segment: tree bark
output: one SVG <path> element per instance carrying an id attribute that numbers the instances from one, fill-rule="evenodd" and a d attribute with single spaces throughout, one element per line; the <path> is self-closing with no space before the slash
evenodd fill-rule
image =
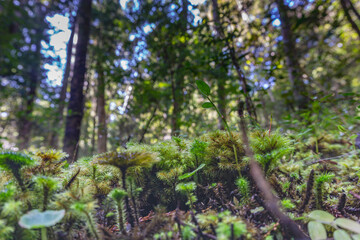
<path id="1" fill-rule="evenodd" d="M 106 114 L 105 107 L 106 103 L 105 98 L 105 85 L 104 73 L 101 66 L 100 67 L 101 63 L 98 63 L 98 76 L 97 81 L 98 79 L 97 96 L 97 110 L 98 126 L 97 137 L 98 137 L 97 141 L 98 153 L 102 153 L 107 151 L 107 131 Z"/>
<path id="2" fill-rule="evenodd" d="M 350 1 L 344 0 L 340 0 L 344 13 L 347 19 L 351 25 L 354 31 L 358 34 L 358 38 L 360 39 L 360 30 L 356 23 L 355 22 L 352 18 L 349 12 L 349 7 L 350 7 L 352 11 L 356 14 L 356 16 L 360 19 L 359 13 L 357 12 L 355 8 Z"/>
<path id="3" fill-rule="evenodd" d="M 154 109 L 151 116 L 148 120 L 144 128 L 140 138 L 139 143 L 142 143 L 145 137 L 145 135 L 147 132 L 150 125 L 156 114 L 156 113 L 158 106 L 157 104 L 154 108 Z"/>
<path id="4" fill-rule="evenodd" d="M 345 0 L 348 7 L 351 9 L 358 19 L 359 21 L 360 19 L 360 15 L 359 13 L 353 4 L 351 0 Z"/>
<path id="5" fill-rule="evenodd" d="M 64 110 L 66 102 L 66 97 L 69 79 L 71 71 L 71 63 L 74 38 L 75 35 L 76 17 L 73 20 L 71 29 L 71 33 L 67 46 L 66 58 L 67 58 L 64 72 L 60 94 L 59 99 L 57 115 L 53 125 L 54 128 L 57 129 L 62 127 L 64 118 Z M 51 136 L 49 145 L 54 148 L 58 148 L 59 134 L 56 130 L 53 130 Z"/>
<path id="6" fill-rule="evenodd" d="M 66 121 L 65 133 L 63 151 L 69 154 L 68 160 L 70 163 L 76 160 L 77 154 L 77 146 L 79 141 L 80 135 L 81 122 L 83 115 L 83 105 L 84 95 L 83 91 L 85 75 L 86 71 L 86 64 L 87 48 L 89 40 L 90 34 L 91 8 L 92 0 L 81 0 L 79 4 L 78 15 L 78 24 L 79 28 L 78 35 L 78 42 L 76 47 L 76 51 L 74 69 L 73 77 L 71 83 L 70 98 L 68 106 L 68 111 Z"/>
<path id="7" fill-rule="evenodd" d="M 33 125 L 32 115 L 38 87 L 40 83 L 41 73 L 41 48 L 42 32 L 42 28 L 38 27 L 35 31 L 35 43 L 36 49 L 33 55 L 33 58 L 31 66 L 31 71 L 29 75 L 29 83 L 26 90 L 26 95 L 24 96 L 25 100 L 21 113 L 19 121 L 18 129 L 19 137 L 19 149 L 25 149 L 29 147 L 29 142 L 31 137 L 31 133 Z M 38 19 L 40 26 L 42 26 L 41 21 L 43 21 L 43 16 L 42 18 L 40 14 L 40 18 Z M 38 13 L 42 10 L 38 9 Z"/>
<path id="8" fill-rule="evenodd" d="M 281 23 L 281 32 L 283 39 L 283 49 L 285 56 L 289 79 L 292 89 L 294 96 L 295 103 L 298 109 L 306 109 L 308 106 L 308 95 L 305 84 L 301 76 L 300 66 L 296 52 L 296 47 L 295 42 L 291 28 L 290 21 L 288 14 L 287 6 L 284 4 L 283 0 L 276 0 L 280 17 Z"/>
<path id="9" fill-rule="evenodd" d="M 179 56 L 176 60 L 177 65 L 176 67 L 176 71 L 171 74 L 171 78 L 173 103 L 173 112 L 171 117 L 172 125 L 172 135 L 179 133 L 181 122 L 181 115 L 182 107 L 184 100 L 184 94 L 183 90 L 184 86 L 183 62 L 185 61 L 186 53 L 183 52 L 182 49 L 186 49 L 186 40 L 185 42 L 175 47 L 179 49 Z M 182 6 L 182 10 L 180 16 L 179 26 L 181 30 L 181 34 L 186 37 L 186 33 L 188 24 L 188 0 L 182 0 L 181 2 Z"/>
<path id="10" fill-rule="evenodd" d="M 250 96 L 247 90 L 247 82 L 244 74 L 241 69 L 237 59 L 235 49 L 232 43 L 230 43 L 228 39 L 225 38 L 225 34 L 221 24 L 221 20 L 220 19 L 218 1 L 216 0 L 212 0 L 213 10 L 213 16 L 215 24 L 215 28 L 218 35 L 224 42 L 225 40 L 225 44 L 229 51 L 232 63 L 237 73 L 245 98 L 246 108 L 251 118 L 256 121 L 257 117 L 256 110 L 254 106 Z"/>

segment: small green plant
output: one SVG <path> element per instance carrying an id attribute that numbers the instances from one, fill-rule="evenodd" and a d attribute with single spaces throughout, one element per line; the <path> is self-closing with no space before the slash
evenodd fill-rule
<path id="1" fill-rule="evenodd" d="M 234 153 L 235 159 L 237 166 L 239 163 L 238 156 L 235 144 L 235 140 L 234 139 L 231 131 L 229 127 L 227 122 L 217 107 L 213 102 L 210 96 L 211 94 L 210 88 L 208 84 L 201 80 L 196 80 L 196 84 L 202 95 L 209 101 L 202 104 L 203 109 L 204 108 L 214 108 L 216 111 L 219 117 L 221 117 L 223 123 L 226 129 L 233 144 L 232 145 Z M 240 169 L 239 171 L 239 177 L 241 174 Z"/>
<path id="2" fill-rule="evenodd" d="M 86 203 L 76 202 L 71 207 L 74 211 L 79 213 L 85 216 L 90 230 L 93 235 L 94 235 L 95 239 L 100 240 L 99 235 L 97 231 L 96 224 L 95 226 L 96 223 L 93 218 L 92 213 L 94 210 L 96 206 L 95 202 L 90 202 Z"/>
<path id="3" fill-rule="evenodd" d="M 323 195 L 324 190 L 323 187 L 325 182 L 328 182 L 332 180 L 335 176 L 336 175 L 332 174 L 324 173 L 317 177 L 315 181 L 316 185 L 316 204 L 317 208 L 321 209 L 323 206 L 324 193 Z"/>
<path id="4" fill-rule="evenodd" d="M 321 210 L 316 210 L 311 212 L 308 216 L 311 220 L 308 224 L 308 231 L 310 236 L 312 240 L 318 240 L 327 239 L 327 229 L 329 229 L 333 231 L 334 240 L 345 240 L 350 239 L 356 240 L 360 238 L 360 224 L 352 220 L 344 218 L 336 218 L 329 213 Z M 323 225 L 330 226 L 327 228 Z"/>
<path id="5" fill-rule="evenodd" d="M 39 176 L 35 178 L 35 182 L 37 183 L 41 190 L 41 194 L 43 198 L 42 207 L 42 211 L 45 211 L 47 208 L 49 201 L 49 200 L 53 193 L 57 188 L 58 183 L 56 179 L 49 177 L 43 176 Z"/>
<path id="6" fill-rule="evenodd" d="M 143 151 L 127 151 L 123 150 L 118 152 L 110 152 L 102 154 L 96 157 L 96 161 L 100 164 L 105 165 L 109 165 L 117 168 L 121 171 L 122 181 L 122 186 L 125 191 L 128 192 L 127 188 L 126 179 L 128 169 L 136 167 L 148 167 L 157 162 L 156 158 L 151 153 Z M 127 214 L 128 220 L 131 225 L 134 226 L 135 220 L 131 210 L 130 203 L 128 196 L 125 196 L 125 203 Z"/>
<path id="7" fill-rule="evenodd" d="M 178 191 L 181 193 L 186 195 L 188 199 L 187 205 L 189 205 L 190 209 L 194 210 L 194 204 L 197 200 L 197 199 L 193 192 L 195 191 L 196 187 L 196 183 L 194 182 L 189 182 L 185 183 L 179 183 L 176 187 L 176 191 Z"/>
<path id="8" fill-rule="evenodd" d="M 26 192 L 26 188 L 23 177 L 21 173 L 21 169 L 24 167 L 30 166 L 34 164 L 35 163 L 34 159 L 24 154 L 15 152 L 1 152 L 0 155 L 0 168 L 6 171 L 11 172 L 14 177 L 19 185 L 19 186 L 23 192 Z"/>
<path id="9" fill-rule="evenodd" d="M 291 210 L 295 208 L 297 206 L 289 199 L 285 199 L 281 200 L 281 205 L 284 209 Z"/>
<path id="10" fill-rule="evenodd" d="M 249 182 L 246 178 L 242 177 L 241 177 L 236 180 L 236 185 L 238 188 L 239 192 L 241 195 L 243 201 L 247 202 L 249 200 L 250 194 L 250 186 Z"/>
<path id="11" fill-rule="evenodd" d="M 52 210 L 48 210 L 43 212 L 38 211 L 40 210 L 35 209 L 22 216 L 19 221 L 19 225 L 23 228 L 30 229 L 41 229 L 41 240 L 47 240 L 47 236 L 46 227 L 50 227 L 55 225 L 56 224 L 61 221 L 65 214 L 65 210 L 60 210 L 56 211 Z"/>
<path id="12" fill-rule="evenodd" d="M 125 232 L 124 222 L 123 213 L 123 201 L 126 196 L 127 196 L 127 192 L 121 189 L 113 189 L 109 194 L 109 195 L 114 201 L 117 209 L 118 219 L 117 217 L 119 228 L 119 229 L 121 232 Z"/>
<path id="13" fill-rule="evenodd" d="M 279 165 L 280 159 L 293 150 L 291 143 L 289 139 L 281 135 L 279 131 L 271 132 L 263 130 L 255 130 L 251 135 L 251 142 L 250 144 L 254 152 L 256 160 L 260 163 L 263 169 L 266 174 L 270 173 L 275 167 Z"/>

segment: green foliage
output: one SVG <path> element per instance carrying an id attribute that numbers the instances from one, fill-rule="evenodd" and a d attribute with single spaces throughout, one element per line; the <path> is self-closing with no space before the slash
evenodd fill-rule
<path id="1" fill-rule="evenodd" d="M 294 149 L 291 147 L 291 143 L 289 139 L 281 135 L 279 131 L 271 132 L 266 131 L 262 130 L 255 130 L 251 135 L 251 146 L 255 154 L 256 159 L 262 166 L 264 170 L 267 174 L 274 170 L 279 164 L 282 158 L 291 152 Z"/>
<path id="2" fill-rule="evenodd" d="M 144 152 L 140 152 L 124 151 L 125 150 L 118 152 L 112 152 L 106 153 L 96 156 L 95 160 L 100 164 L 103 165 L 109 165 L 117 168 L 121 170 L 121 172 L 126 172 L 126 170 L 132 167 L 148 167 L 152 165 L 152 164 L 156 162 L 156 160 L 152 154 L 150 153 Z"/>
<path id="3" fill-rule="evenodd" d="M 10 226 L 8 226 L 6 225 L 6 221 L 2 219 L 0 219 L 0 239 L 7 239 L 11 238 L 11 237 L 13 234 L 14 228 Z"/>
<path id="4" fill-rule="evenodd" d="M 121 189 L 113 189 L 109 194 L 109 195 L 114 201 L 118 203 L 122 201 L 125 197 L 127 194 L 127 192 Z"/>
<path id="5" fill-rule="evenodd" d="M 34 159 L 22 153 L 14 152 L 0 152 L 0 168 L 4 169 L 4 170 L 13 172 L 17 172 L 23 167 L 30 166 L 34 164 Z"/>
<path id="6" fill-rule="evenodd" d="M 289 199 L 284 199 L 282 200 L 281 201 L 281 205 L 284 209 L 289 210 L 291 210 L 295 208 L 297 206 Z"/>
<path id="7" fill-rule="evenodd" d="M 211 132 L 204 135 L 200 138 L 203 142 L 208 142 L 207 155 L 207 162 L 209 167 L 213 167 L 212 171 L 216 172 L 218 169 L 223 170 L 232 171 L 241 170 L 248 163 L 243 159 L 241 159 L 245 154 L 245 151 L 243 147 L 240 134 L 236 133 L 232 133 L 232 139 L 225 131 L 214 131 L 216 132 Z M 240 160 L 238 164 L 235 159 L 235 153 L 232 146 L 235 146 L 237 154 Z"/>
<path id="8" fill-rule="evenodd" d="M 335 240 L 348 239 L 357 239 L 360 233 L 360 224 L 355 221 L 349 219 L 343 218 L 336 218 L 329 213 L 321 210 L 316 210 L 309 213 L 308 217 L 313 220 L 308 223 L 308 228 L 309 234 L 312 240 L 315 239 L 327 239 L 327 230 L 332 230 Z M 329 228 L 325 228 L 324 224 L 330 227 Z"/>
<path id="9" fill-rule="evenodd" d="M 249 199 L 250 195 L 250 186 L 249 182 L 246 178 L 242 177 L 236 180 L 236 185 L 242 198 L 245 200 Z"/>

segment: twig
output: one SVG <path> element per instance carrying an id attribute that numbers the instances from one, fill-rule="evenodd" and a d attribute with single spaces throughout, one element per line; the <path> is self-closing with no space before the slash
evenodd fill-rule
<path id="1" fill-rule="evenodd" d="M 328 162 L 333 164 L 337 164 L 337 163 L 333 161 L 329 161 L 331 160 L 338 159 L 344 157 L 353 155 L 353 154 L 358 152 L 358 150 L 354 150 L 352 151 L 351 151 L 342 155 L 337 156 L 333 157 L 326 158 L 317 160 L 309 163 L 305 164 L 305 166 L 309 166 L 317 163 L 324 162 L 328 161 Z M 303 159 L 299 161 L 305 160 Z"/>
<path id="2" fill-rule="evenodd" d="M 354 191 L 349 191 L 350 194 L 356 198 L 360 200 L 360 195 L 353 192 Z"/>
<path id="3" fill-rule="evenodd" d="M 265 200 L 265 205 L 267 210 L 272 213 L 275 217 L 279 219 L 280 224 L 285 228 L 294 239 L 310 239 L 300 228 L 297 224 L 281 211 L 279 207 L 277 198 L 272 194 L 271 186 L 266 180 L 263 172 L 257 162 L 255 161 L 252 150 L 250 148 L 245 122 L 243 114 L 243 109 L 239 107 L 240 124 L 243 137 L 243 144 L 244 142 L 246 156 L 248 156 L 250 160 L 250 173 L 252 177 L 264 198 Z"/>

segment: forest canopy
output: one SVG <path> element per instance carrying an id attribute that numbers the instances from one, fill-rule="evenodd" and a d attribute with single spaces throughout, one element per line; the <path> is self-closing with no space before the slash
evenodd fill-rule
<path id="1" fill-rule="evenodd" d="M 261 127 L 278 126 L 285 130 L 308 128 L 303 123 L 325 120 L 311 115 L 321 108 L 320 113 L 332 120 L 330 128 L 356 117 L 356 102 L 359 83 L 359 13 L 357 4 L 349 0 L 329 1 L 209 1 L 110 1 L 20 1 L 2 0 L 0 11 L 1 24 L 0 61 L 1 93 L 0 118 L 1 144 L 7 148 L 24 149 L 31 147 L 63 148 L 69 154 L 73 154 L 75 145 L 80 157 L 117 149 L 130 141 L 152 143 L 175 136 L 197 136 L 203 132 L 222 128 L 222 121 L 215 111 L 208 111 L 201 108 L 203 99 L 195 87 L 195 80 L 202 80 L 211 86 L 213 100 L 223 117 L 234 130 L 238 125 L 237 108 L 245 102 L 246 115 L 250 117 Z M 355 127 L 355 122 L 345 122 Z"/>

